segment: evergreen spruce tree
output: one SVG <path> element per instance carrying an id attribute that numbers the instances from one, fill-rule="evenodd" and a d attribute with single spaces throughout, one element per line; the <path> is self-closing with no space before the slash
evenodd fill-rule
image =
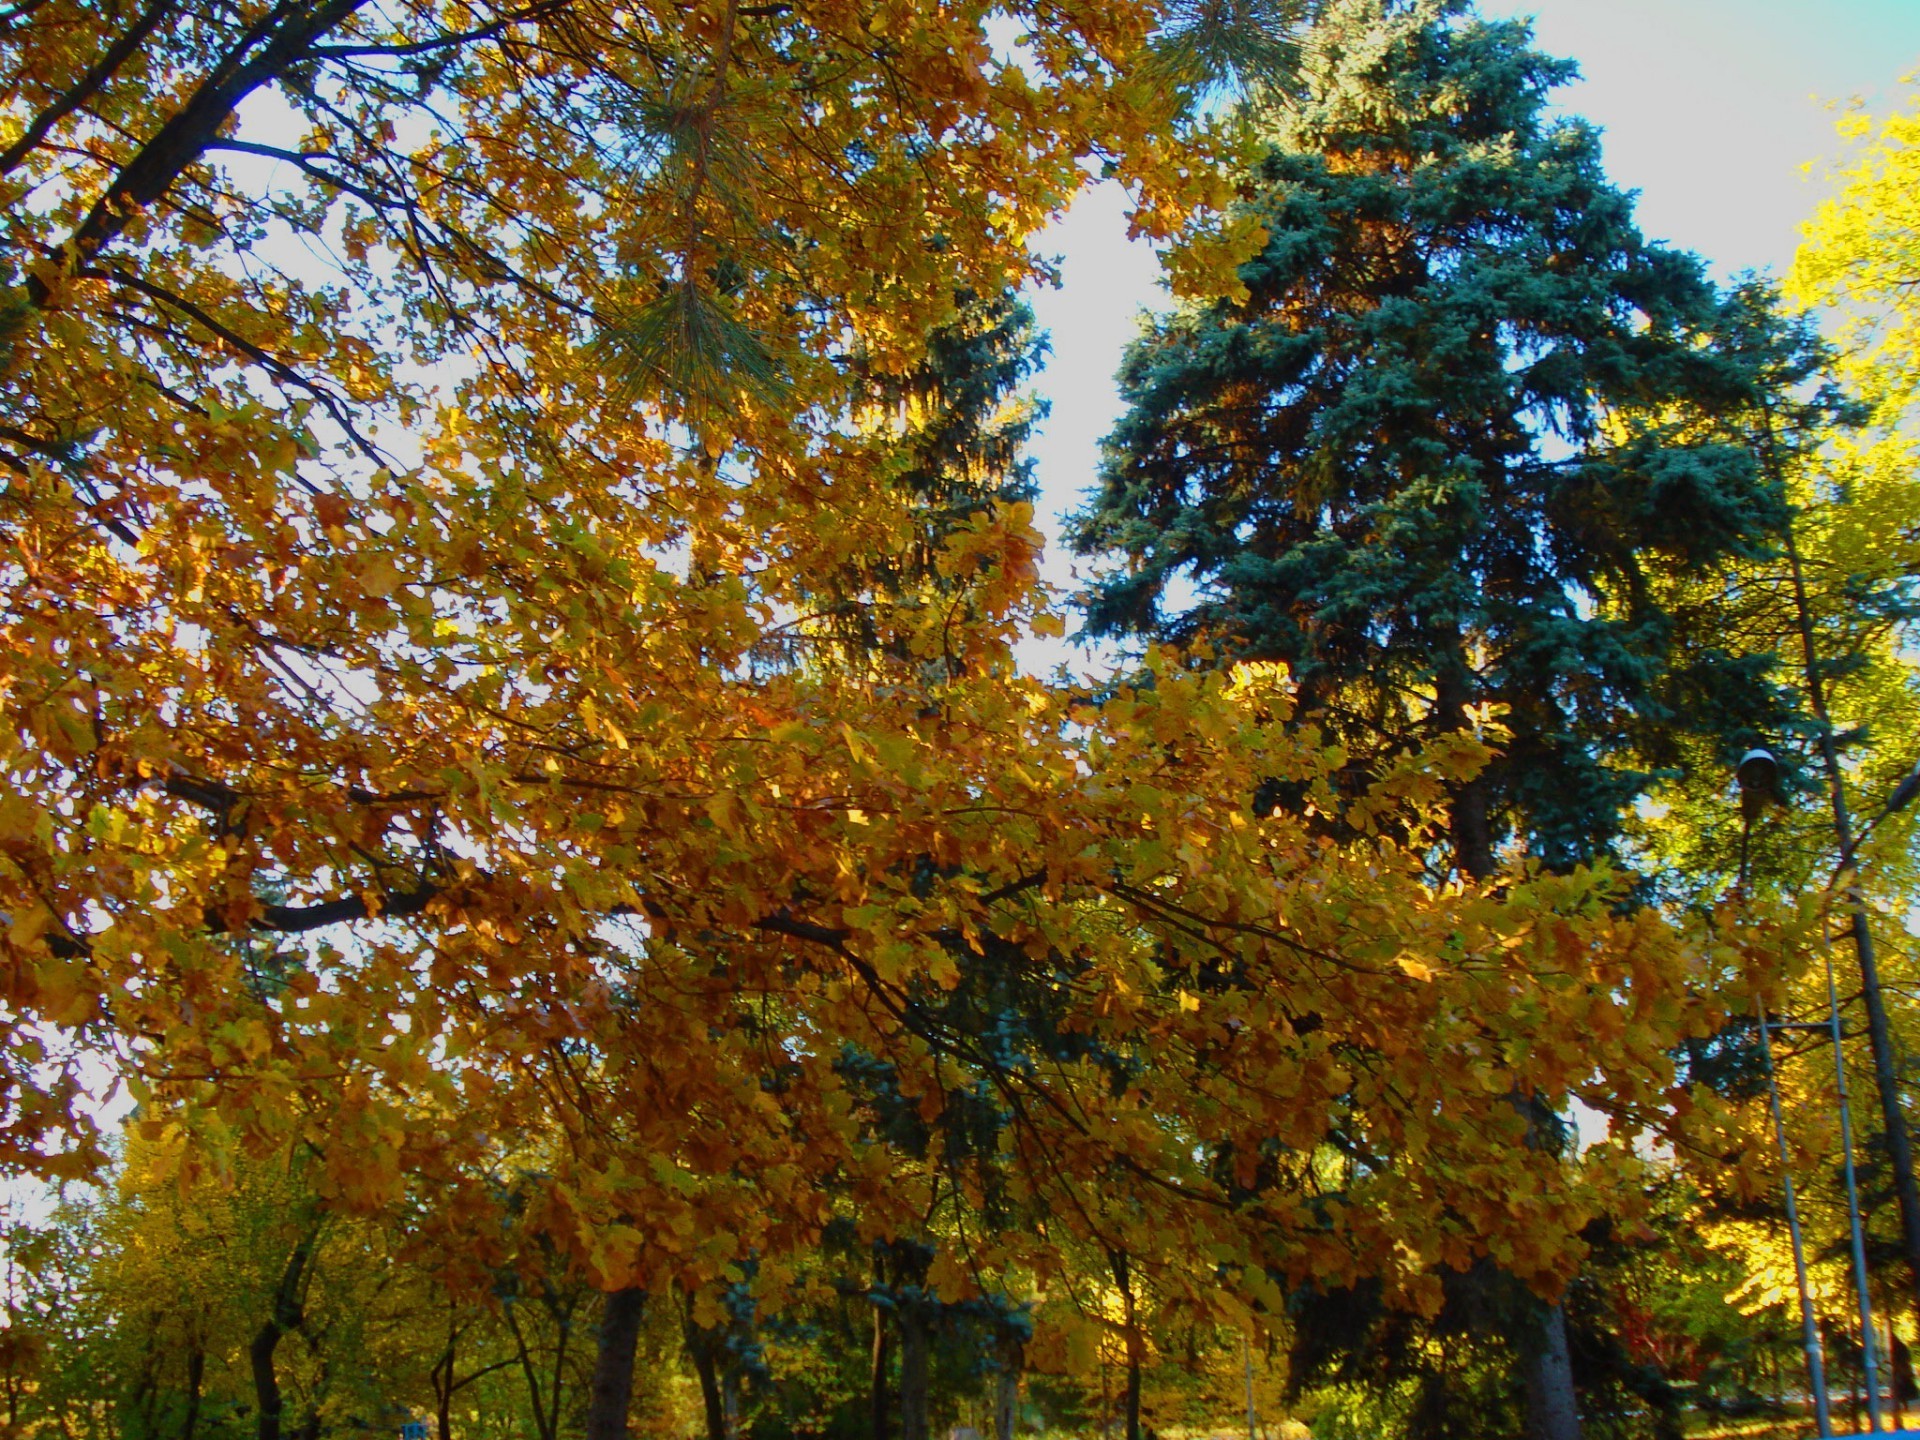
<path id="1" fill-rule="evenodd" d="M 1784 720 L 1770 657 L 1730 653 L 1657 601 L 1652 576 L 1703 573 L 1771 549 L 1786 509 L 1750 444 L 1759 407 L 1812 377 L 1821 357 L 1805 331 L 1773 322 L 1764 290 L 1717 291 L 1697 259 L 1642 238 L 1628 196 L 1607 182 L 1596 130 L 1547 113 L 1547 94 L 1576 71 L 1532 49 L 1526 26 L 1466 19 L 1464 0 L 1347 0 L 1330 8 L 1315 37 L 1308 99 L 1288 116 L 1243 191 L 1271 238 L 1241 273 L 1249 298 L 1183 310 L 1132 346 L 1120 376 L 1128 411 L 1110 438 L 1099 491 L 1072 531 L 1078 551 L 1125 558 L 1091 593 L 1093 634 L 1226 641 L 1237 656 L 1288 661 L 1301 688 L 1302 712 L 1337 735 L 1362 762 L 1469 727 L 1492 706 L 1507 734 L 1493 763 L 1454 794 L 1451 862 L 1468 877 L 1486 877 L 1509 842 L 1554 868 L 1608 853 L 1677 733 L 1709 733 L 1732 752 Z M 1182 611 L 1167 603 L 1176 577 L 1198 597 Z"/>
<path id="2" fill-rule="evenodd" d="M 1707 577 L 1773 548 L 1788 510 L 1754 450 L 1755 418 L 1805 391 L 1823 358 L 1806 330 L 1779 321 L 1763 288 L 1718 291 L 1697 259 L 1641 237 L 1629 196 L 1607 182 L 1595 129 L 1548 113 L 1547 97 L 1575 68 L 1534 51 L 1526 25 L 1473 19 L 1464 0 L 1335 0 L 1313 36 L 1303 103 L 1275 120 L 1274 143 L 1244 181 L 1243 200 L 1269 232 L 1265 250 L 1240 270 L 1247 298 L 1186 308 L 1131 346 L 1120 376 L 1128 411 L 1109 440 L 1099 489 L 1071 533 L 1078 551 L 1122 558 L 1091 588 L 1087 628 L 1096 635 L 1209 642 L 1207 654 L 1288 662 L 1299 686 L 1298 723 L 1318 724 L 1348 748 L 1358 780 L 1387 757 L 1493 721 L 1494 759 L 1451 790 L 1450 835 L 1435 864 L 1480 882 L 1516 853 L 1558 869 L 1613 853 L 1631 809 L 1688 739 L 1725 759 L 1792 719 L 1770 655 L 1739 653 L 1702 628 L 1714 607 L 1671 608 L 1663 576 Z M 1426 1390 L 1410 1431 L 1435 1436 L 1460 1433 L 1448 1415 L 1471 1412 L 1476 1436 L 1517 1424 L 1541 1440 L 1578 1436 L 1567 1322 L 1494 1272 L 1473 1305 L 1517 1355 L 1514 1421 Z M 1515 1099 L 1536 1115 L 1536 1143 L 1553 1143 L 1559 1126 L 1543 1102 Z M 1255 799 L 1264 808 L 1288 798 L 1276 783 Z"/>

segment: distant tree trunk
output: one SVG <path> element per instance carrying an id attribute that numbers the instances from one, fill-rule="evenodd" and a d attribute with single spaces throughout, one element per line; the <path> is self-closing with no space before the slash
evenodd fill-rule
<path id="1" fill-rule="evenodd" d="M 1135 1298 L 1127 1254 L 1118 1250 L 1109 1252 L 1110 1266 L 1122 1298 L 1126 1373 L 1126 1383 L 1124 1399 L 1125 1440 L 1141 1440 L 1140 1417 L 1143 1346 L 1138 1323 Z"/>
<path id="2" fill-rule="evenodd" d="M 698 1324 L 693 1317 L 693 1296 L 683 1291 L 681 1316 L 684 1347 L 694 1367 L 702 1394 L 707 1440 L 727 1440 L 729 1433 L 728 1402 L 723 1383 L 720 1359 L 725 1333 L 708 1330 Z"/>
<path id="3" fill-rule="evenodd" d="M 1854 1432 L 1858 1434 L 1866 1433 L 1864 1403 L 1865 1370 L 1864 1365 L 1864 1336 L 1859 1361 L 1853 1367 L 1848 1383 L 1849 1398 Z"/>
<path id="4" fill-rule="evenodd" d="M 447 1341 L 443 1351 L 430 1372 L 430 1383 L 435 1396 L 437 1440 L 451 1440 L 450 1414 L 452 1397 L 455 1388 L 457 1332 L 450 1325 Z"/>
<path id="5" fill-rule="evenodd" d="M 187 1358 L 187 1399 L 180 1440 L 195 1440 L 204 1383 L 205 1355 L 204 1344 L 196 1334 Z"/>
<path id="6" fill-rule="evenodd" d="M 1581 1429 L 1577 1410 L 1563 1305 L 1556 1304 L 1543 1310 L 1537 1334 L 1521 1347 L 1527 1406 L 1527 1440 L 1581 1440 Z"/>
<path id="7" fill-rule="evenodd" d="M 533 1364 L 533 1355 L 516 1319 L 513 1307 L 511 1303 L 503 1308 L 504 1317 L 515 1344 L 516 1358 L 526 1387 L 529 1405 L 535 1424 L 535 1432 L 540 1440 L 551 1440 L 556 1427 L 550 1422 L 543 1404 L 540 1378 Z"/>
<path id="8" fill-rule="evenodd" d="M 306 1274 L 317 1235 L 317 1228 L 310 1226 L 296 1243 L 287 1260 L 271 1302 L 269 1314 L 251 1341 L 249 1355 L 255 1394 L 257 1440 L 281 1440 L 281 1423 L 284 1403 L 277 1376 L 276 1351 L 283 1335 L 298 1330 L 304 1322 L 302 1299 Z"/>
<path id="9" fill-rule="evenodd" d="M 627 1440 L 629 1411 L 632 1397 L 634 1362 L 647 1293 L 640 1287 L 629 1287 L 607 1293 L 598 1332 L 597 1352 L 591 1382 L 585 1429 L 586 1440 Z"/>
<path id="10" fill-rule="evenodd" d="M 900 1315 L 901 1357 L 899 1390 L 900 1410 L 900 1440 L 928 1440 L 929 1414 L 928 1369 L 929 1339 L 924 1315 L 914 1306 L 907 1306 Z"/>
<path id="11" fill-rule="evenodd" d="M 888 1379 L 891 1360 L 891 1330 L 888 1310 L 876 1303 L 873 1307 L 873 1337 L 871 1351 L 869 1408 L 871 1440 L 889 1440 L 891 1425 L 891 1404 Z M 876 1265 L 876 1288 L 882 1283 L 880 1266 Z"/>
<path id="12" fill-rule="evenodd" d="M 929 1412 L 928 1374 L 929 1338 L 925 1307 L 918 1300 L 904 1299 L 899 1306 L 900 1354 L 899 1399 L 900 1403 L 900 1440 L 928 1440 Z"/>
<path id="13" fill-rule="evenodd" d="M 740 1373 L 736 1365 L 722 1367 L 719 1378 L 722 1403 L 722 1421 L 725 1440 L 739 1440 L 741 1425 Z"/>
<path id="14" fill-rule="evenodd" d="M 999 1346 L 999 1366 L 996 1383 L 993 1428 L 994 1440 L 1014 1440 L 1020 1384 L 1024 1363 L 1024 1346 L 1018 1337 L 1010 1334 L 1003 1337 Z"/>
<path id="15" fill-rule="evenodd" d="M 1455 784 L 1449 809 L 1450 840 L 1456 867 L 1464 877 L 1477 882 L 1490 878 L 1495 870 L 1487 781 L 1483 775 Z M 1435 717 L 1448 732 L 1470 733 L 1469 707 L 1477 700 L 1471 669 L 1464 653 L 1456 654 L 1436 682 Z"/>
<path id="16" fill-rule="evenodd" d="M 128 1393 L 127 1409 L 130 1416 L 138 1416 L 137 1425 L 147 1435 L 155 1431 L 155 1409 L 160 1389 L 158 1370 L 160 1366 L 158 1335 L 166 1317 L 164 1312 L 156 1312 L 149 1318 L 142 1350 L 142 1357 L 138 1378 Z"/>
<path id="17" fill-rule="evenodd" d="M 255 1394 L 257 1440 L 280 1440 L 280 1422 L 283 1402 L 276 1374 L 274 1357 L 282 1332 L 281 1327 L 270 1318 L 256 1333 L 250 1345 L 249 1353 Z"/>
<path id="18" fill-rule="evenodd" d="M 1892 1402 L 1893 1429 L 1902 1429 L 1903 1406 L 1920 1395 L 1920 1386 L 1916 1388 L 1911 1349 L 1894 1332 L 1891 1317 L 1889 1317 L 1888 1329 L 1890 1340 L 1890 1390 Z"/>
<path id="19" fill-rule="evenodd" d="M 711 1349 L 693 1344 L 691 1338 L 687 1350 L 695 1370 L 702 1394 L 707 1440 L 725 1440 L 726 1424 L 723 1398 L 715 1359 Z"/>
<path id="20" fill-rule="evenodd" d="M 306 1417 L 294 1433 L 294 1440 L 319 1440 L 322 1421 L 321 1411 L 317 1405 L 310 1409 Z"/>
<path id="21" fill-rule="evenodd" d="M 1559 1302 L 1543 1309 L 1528 1305 L 1537 1314 L 1532 1333 L 1516 1336 L 1527 1407 L 1527 1440 L 1580 1440 L 1581 1432 L 1563 1304 Z M 1560 1146 L 1560 1121 L 1539 1096 L 1524 1096 L 1516 1089 L 1510 1097 L 1529 1124 L 1524 1144 L 1530 1149 L 1557 1153 Z"/>
<path id="22" fill-rule="evenodd" d="M 930 1247 L 913 1240 L 896 1240 L 889 1248 L 889 1263 L 900 1353 L 898 1388 L 900 1424 L 899 1440 L 929 1440 L 929 1352 L 934 1311 L 925 1289 L 926 1278 L 934 1253 Z"/>

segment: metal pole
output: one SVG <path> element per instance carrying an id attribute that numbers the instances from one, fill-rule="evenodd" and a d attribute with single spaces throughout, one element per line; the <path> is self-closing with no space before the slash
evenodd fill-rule
<path id="1" fill-rule="evenodd" d="M 1822 949 L 1829 1006 L 1829 1021 L 1835 1065 L 1853 1265 L 1861 1323 L 1863 1380 L 1866 1391 L 1870 1432 L 1879 1433 L 1882 1428 L 1876 1357 L 1877 1348 L 1853 1150 L 1848 1082 L 1842 1044 L 1842 1025 L 1830 942 L 1824 917 L 1822 923 Z"/>
<path id="2" fill-rule="evenodd" d="M 1821 1340 L 1811 1301 L 1802 1237 L 1770 1042 L 1769 1026 L 1763 1002 L 1755 998 L 1769 1098 L 1771 1117 L 1782 1162 L 1785 1211 L 1789 1228 L 1802 1323 L 1803 1341 L 1816 1414 L 1817 1434 L 1823 1440 L 1829 1440 L 1833 1435 L 1825 1377 Z"/>

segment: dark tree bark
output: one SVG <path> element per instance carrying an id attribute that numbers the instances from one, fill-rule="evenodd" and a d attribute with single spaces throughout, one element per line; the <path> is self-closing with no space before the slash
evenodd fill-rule
<path id="1" fill-rule="evenodd" d="M 899 1440 L 928 1440 L 929 1414 L 929 1389 L 928 1372 L 933 1306 L 925 1292 L 925 1281 L 934 1251 L 913 1239 L 891 1244 L 889 1269 L 899 1337 L 900 1360 L 898 1386 L 900 1426 Z"/>
<path id="2" fill-rule="evenodd" d="M 1890 1350 L 1890 1384 L 1892 1428 L 1897 1431 L 1903 1428 L 1903 1411 L 1906 1404 L 1920 1397 L 1920 1385 L 1916 1387 L 1911 1348 L 1893 1331 L 1893 1326 L 1889 1322 Z"/>
<path id="3" fill-rule="evenodd" d="M 694 1367 L 701 1390 L 707 1440 L 727 1440 L 729 1433 L 727 1399 L 722 1378 L 722 1360 L 724 1352 L 724 1332 L 705 1328 L 696 1322 L 693 1315 L 693 1296 L 683 1292 L 681 1315 L 684 1346 Z"/>
<path id="4" fill-rule="evenodd" d="M 721 1369 L 719 1378 L 722 1404 L 722 1423 L 726 1440 L 738 1440 L 741 1432 L 741 1372 L 737 1365 L 727 1365 Z"/>
<path id="5" fill-rule="evenodd" d="M 1024 1365 L 1024 1346 L 1018 1336 L 1009 1333 L 1003 1336 L 998 1348 L 999 1367 L 996 1378 L 994 1413 L 994 1440 L 1014 1440 L 1017 1423 L 1018 1397 Z"/>
<path id="6" fill-rule="evenodd" d="M 503 1317 L 514 1340 L 516 1364 L 522 1373 L 527 1389 L 529 1403 L 539 1440 L 559 1440 L 568 1355 L 579 1297 L 573 1286 L 559 1291 L 551 1283 L 542 1281 L 537 1298 L 555 1326 L 555 1343 L 549 1382 L 543 1386 L 535 1354 L 515 1315 L 515 1308 L 511 1303 L 503 1308 Z"/>
<path id="7" fill-rule="evenodd" d="M 1523 1346 L 1522 1362 L 1526 1393 L 1528 1440 L 1580 1440 L 1581 1436 L 1563 1306 L 1555 1305 L 1544 1309 L 1537 1336 Z"/>
<path id="8" fill-rule="evenodd" d="M 928 1328 L 923 1308 L 913 1301 L 902 1304 L 899 1319 L 901 1356 L 899 1386 L 900 1414 L 900 1440 L 928 1440 L 929 1408 L 928 1375 L 929 1340 Z"/>
<path id="9" fill-rule="evenodd" d="M 270 1313 L 252 1339 L 249 1354 L 255 1394 L 257 1440 L 280 1440 L 284 1401 L 279 1384 L 276 1365 L 276 1353 L 283 1335 L 299 1330 L 305 1321 L 302 1303 L 306 1276 L 316 1238 L 316 1230 L 310 1226 L 291 1251 L 272 1299 Z"/>
<path id="10" fill-rule="evenodd" d="M 164 1313 L 156 1313 L 150 1317 L 142 1350 L 142 1357 L 137 1379 L 129 1392 L 127 1407 L 129 1413 L 139 1417 L 140 1428 L 150 1435 L 156 1429 L 154 1412 L 159 1392 L 158 1373 L 159 1364 L 158 1347 L 158 1332 L 165 1318 Z"/>
<path id="11" fill-rule="evenodd" d="M 1123 1409 L 1126 1440 L 1141 1440 L 1142 1339 L 1138 1325 L 1135 1295 L 1132 1287 L 1128 1257 L 1122 1251 L 1109 1251 L 1109 1259 L 1114 1277 L 1122 1298 L 1126 1375 Z"/>
<path id="12" fill-rule="evenodd" d="M 430 1380 L 435 1398 L 437 1440 L 451 1440 L 450 1410 L 455 1384 L 456 1350 L 457 1332 L 450 1327 L 446 1346 L 430 1372 Z"/>
<path id="13" fill-rule="evenodd" d="M 586 1440 L 627 1440 L 635 1358 L 647 1292 L 636 1286 L 607 1293 L 598 1330 L 597 1351 L 590 1388 L 585 1430 Z"/>
<path id="14" fill-rule="evenodd" d="M 891 1428 L 891 1400 L 889 1378 L 892 1348 L 888 1312 L 878 1304 L 874 1306 L 870 1372 L 869 1412 L 872 1440 L 889 1440 Z"/>
<path id="15" fill-rule="evenodd" d="M 1450 837 L 1456 867 L 1463 877 L 1479 882 L 1489 879 L 1495 871 L 1487 782 L 1483 776 L 1455 783 L 1449 810 Z M 1435 713 L 1441 729 L 1448 733 L 1467 733 L 1470 729 L 1468 710 L 1479 699 L 1465 655 L 1455 653 L 1436 682 Z"/>
<path id="16" fill-rule="evenodd" d="M 720 1394 L 720 1370 L 709 1350 L 688 1347 L 687 1352 L 693 1359 L 693 1371 L 701 1380 L 701 1402 L 707 1414 L 707 1440 L 726 1440 L 726 1398 Z"/>
<path id="17" fill-rule="evenodd" d="M 196 1336 L 192 1343 L 187 1359 L 187 1396 L 180 1440 L 195 1440 L 204 1383 L 205 1353 L 203 1342 Z"/>
<path id="18" fill-rule="evenodd" d="M 73 269 L 85 266 L 132 224 L 139 212 L 165 195 L 179 177 L 203 158 L 238 108 L 254 92 L 277 81 L 307 57 L 312 47 L 330 32 L 342 26 L 367 0 L 321 0 L 317 3 L 278 6 L 240 38 L 232 50 L 210 68 L 206 79 L 125 164 L 66 242 L 64 250 Z M 45 309 L 56 291 L 36 274 L 23 287 L 30 304 Z"/>

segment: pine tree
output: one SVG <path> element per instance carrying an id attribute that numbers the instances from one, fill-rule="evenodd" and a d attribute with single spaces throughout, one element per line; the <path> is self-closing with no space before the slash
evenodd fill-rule
<path id="1" fill-rule="evenodd" d="M 1660 603 L 1649 580 L 1668 573 L 1703 574 L 1771 548 L 1786 510 L 1749 444 L 1757 408 L 1812 377 L 1821 358 L 1804 330 L 1771 323 L 1763 290 L 1717 291 L 1697 259 L 1641 237 L 1629 197 L 1607 181 L 1594 128 L 1547 113 L 1547 93 L 1575 70 L 1532 49 L 1525 25 L 1468 20 L 1460 0 L 1405 5 L 1353 0 L 1330 10 L 1316 38 L 1310 94 L 1245 181 L 1244 196 L 1271 238 L 1241 273 L 1249 297 L 1183 310 L 1132 346 L 1121 374 L 1128 411 L 1109 440 L 1100 488 L 1072 534 L 1081 553 L 1120 552 L 1127 564 L 1094 586 L 1088 621 L 1093 633 L 1225 642 L 1235 655 L 1289 662 L 1308 717 L 1329 728 L 1361 763 L 1493 720 L 1506 731 L 1492 763 L 1453 795 L 1452 862 L 1466 876 L 1486 877 L 1509 842 L 1556 869 L 1607 853 L 1679 733 L 1707 733 L 1731 752 L 1783 718 L 1769 658 L 1728 652 Z M 1197 593 L 1185 610 L 1168 603 L 1177 578 Z"/>

